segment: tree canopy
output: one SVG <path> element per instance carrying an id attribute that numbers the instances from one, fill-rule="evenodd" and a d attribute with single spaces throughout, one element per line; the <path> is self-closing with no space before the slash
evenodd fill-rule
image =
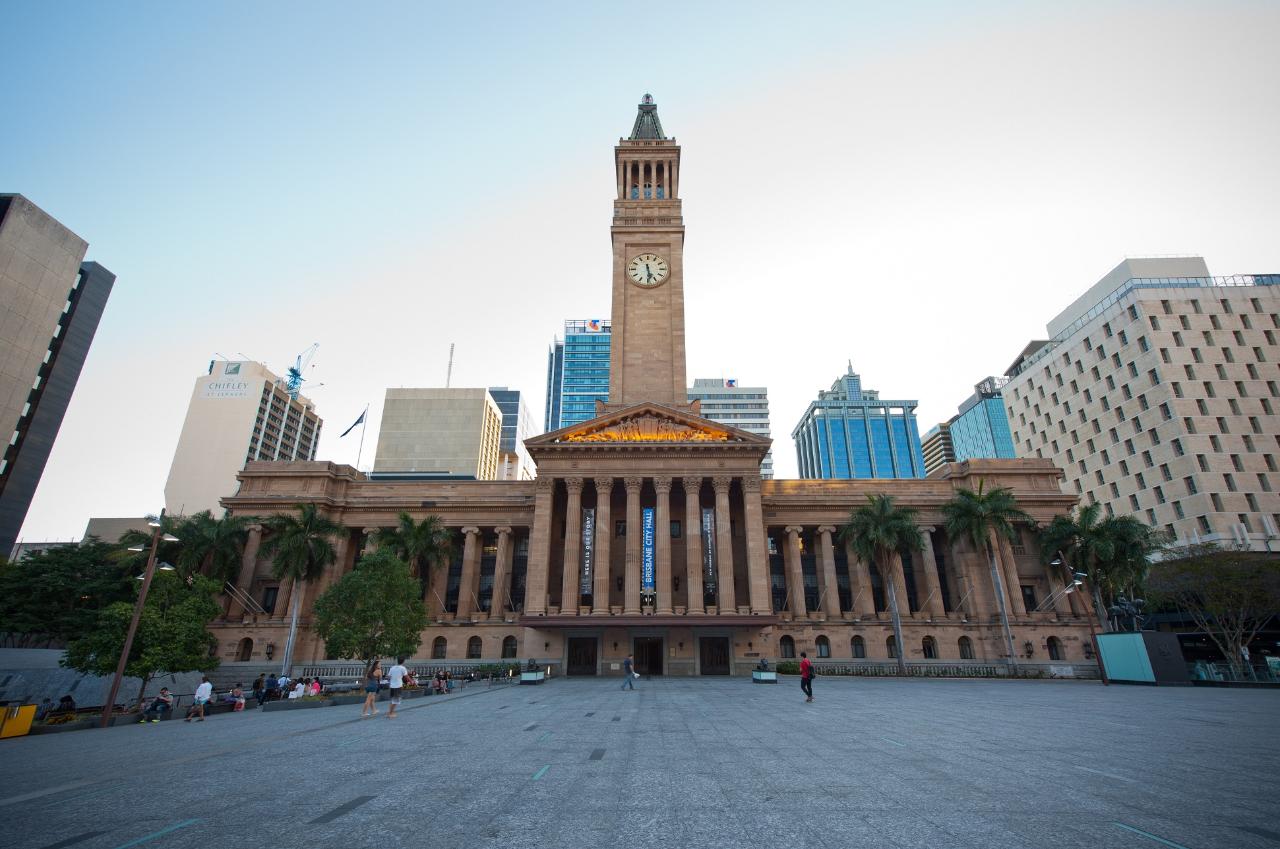
<path id="1" fill-rule="evenodd" d="M 429 589 L 432 573 L 449 562 L 453 551 L 453 537 L 439 516 L 427 516 L 420 522 L 416 522 L 408 512 L 400 512 L 396 527 L 378 529 L 373 540 L 379 548 L 386 548 L 412 567 L 421 584 L 421 594 L 425 597 Z"/>
<path id="2" fill-rule="evenodd" d="M 120 547 L 91 538 L 80 545 L 59 546 L 0 566 L 0 631 L 5 632 L 6 642 L 14 647 L 34 647 L 73 640 L 93 628 L 101 611 L 116 602 L 125 601 L 131 604 L 136 592 L 133 568 L 121 560 Z"/>
<path id="3" fill-rule="evenodd" d="M 898 506 L 891 495 L 867 495 L 867 503 L 852 510 L 846 524 L 841 528 L 840 537 L 849 543 L 856 555 L 865 562 L 875 564 L 883 582 L 894 628 L 897 659 L 900 674 L 906 674 L 905 649 L 901 626 L 900 606 L 907 603 L 907 599 L 897 599 L 896 580 L 894 554 L 904 551 L 917 551 L 924 545 L 923 535 L 917 524 L 918 511 L 913 508 Z"/>
<path id="4" fill-rule="evenodd" d="M 1095 592 L 1100 615 L 1122 591 L 1142 589 L 1149 567 L 1149 557 L 1163 545 L 1163 536 L 1131 515 L 1103 517 L 1101 504 L 1094 503 L 1078 507 L 1074 516 L 1058 515 L 1041 531 L 1040 537 L 1043 560 L 1050 561 L 1061 551 L 1073 569 L 1084 572 Z"/>
<path id="5" fill-rule="evenodd" d="M 388 550 L 381 549 L 359 560 L 355 569 L 330 586 L 315 603 L 315 630 L 325 641 L 328 655 L 336 657 L 362 660 L 367 664 L 376 658 L 411 656 L 421 644 L 421 632 L 427 623 L 426 607 L 421 600 L 418 583 L 411 575 L 408 565 Z"/>

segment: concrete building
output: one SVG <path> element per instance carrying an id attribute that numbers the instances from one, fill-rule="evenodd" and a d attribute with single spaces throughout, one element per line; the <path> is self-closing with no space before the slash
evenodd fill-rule
<path id="1" fill-rule="evenodd" d="M 931 475 L 945 464 L 954 462 L 956 458 L 951 440 L 949 422 L 943 422 L 930 429 L 922 440 L 922 453 L 924 460 L 926 475 Z"/>
<path id="2" fill-rule="evenodd" d="M 708 378 L 697 378 L 687 396 L 689 402 L 699 402 L 702 416 L 706 419 L 728 425 L 770 439 L 769 411 L 767 387 L 741 387 L 736 379 Z M 773 478 L 772 452 L 766 454 L 761 466 L 761 478 L 767 480 Z"/>
<path id="3" fill-rule="evenodd" d="M 12 551 L 54 443 L 116 277 L 96 262 L 82 262 L 89 244 L 20 194 L 0 194 L 0 341 L 0 431 L 6 441 L 0 461 L 0 553 Z"/>
<path id="4" fill-rule="evenodd" d="M 378 477 L 444 478 L 482 480 L 498 480 L 503 414 L 492 394 L 486 388 L 399 388 L 386 391 L 373 472 Z"/>
<path id="5" fill-rule="evenodd" d="M 296 586 L 274 578 L 269 559 L 259 556 L 266 530 L 252 529 L 236 586 L 256 599 L 277 594 L 267 613 L 247 611 L 230 599 L 227 616 L 211 624 L 224 666 L 260 672 L 265 648 L 285 645 L 292 594 L 303 593 L 296 670 L 303 675 L 332 675 L 338 666 L 309 623 L 317 594 L 354 567 L 370 534 L 406 512 L 417 521 L 435 515 L 454 537 L 456 554 L 448 567 L 426 575 L 429 621 L 413 666 L 463 668 L 504 658 L 528 660 L 570 675 L 619 675 L 626 654 L 634 654 L 640 671 L 658 675 L 747 675 L 761 658 L 791 658 L 801 651 L 876 675 L 899 650 L 885 601 L 889 585 L 902 601 L 903 658 L 936 674 L 963 664 L 970 674 L 989 675 L 1005 661 L 1037 665 L 1043 674 L 1091 674 L 1087 600 L 1082 593 L 1062 594 L 1061 574 L 1039 560 L 1034 528 L 999 546 L 995 581 L 983 552 L 945 533 L 941 508 L 959 487 L 1009 485 L 1022 507 L 1042 525 L 1076 503 L 1057 486 L 1060 473 L 1048 460 L 982 460 L 952 464 L 932 479 L 919 479 L 924 467 L 910 427 L 892 428 L 890 410 L 871 407 L 863 421 L 883 421 L 889 454 L 883 465 L 910 464 L 911 480 L 762 480 L 761 471 L 771 440 L 702 416 L 685 383 L 679 147 L 663 133 L 652 98 L 645 96 L 631 134 L 615 146 L 616 187 L 609 223 L 613 251 L 613 352 L 609 399 L 591 419 L 525 440 L 539 472 L 533 481 L 381 479 L 332 463 L 250 463 L 241 474 L 242 487 L 225 502 L 236 515 L 271 516 L 314 502 L 342 529 L 335 539 L 337 559 L 318 581 Z M 925 545 L 880 569 L 857 558 L 836 532 L 852 510 L 872 493 L 886 493 L 917 511 Z M 1012 647 L 995 614 L 1000 603 L 1010 611 Z M 883 402 L 887 408 L 914 408 L 914 402 Z"/>
<path id="6" fill-rule="evenodd" d="M 800 478 L 849 479 L 885 478 L 920 478 L 926 475 L 915 410 L 919 402 L 912 400 L 880 400 L 878 391 L 862 389 L 860 376 L 853 372 L 850 363 L 847 373 L 836 379 L 829 391 L 820 391 L 817 400 L 811 403 L 792 433 L 796 445 Z"/>
<path id="7" fill-rule="evenodd" d="M 609 377 L 612 321 L 605 319 L 566 320 L 564 324 L 564 340 L 554 339 L 548 355 L 548 373 L 544 430 L 549 431 L 587 420 L 595 415 L 597 402 L 608 401 L 610 388 Z"/>
<path id="8" fill-rule="evenodd" d="M 1203 258 L 1127 259 L 1048 324 L 1049 339 L 1030 342 L 1009 369 L 1003 396 L 1018 455 L 1049 460 L 1066 472 L 1065 490 L 1114 514 L 1132 514 L 1181 541 L 1214 541 L 1243 544 L 1259 551 L 1277 547 L 1280 512 L 1278 457 L 1280 453 L 1280 377 L 1276 337 L 1280 332 L 1280 275 L 1211 276 Z"/>
<path id="9" fill-rule="evenodd" d="M 165 488 L 166 512 L 175 515 L 191 515 L 206 509 L 218 517 L 222 512 L 220 500 L 237 492 L 237 474 L 249 461 L 279 461 L 314 460 L 322 425 L 311 401 L 302 396 L 291 398 L 284 380 L 256 361 L 211 361 L 208 372 L 196 380 Z"/>
<path id="10" fill-rule="evenodd" d="M 524 441 L 534 435 L 531 414 L 519 391 L 501 387 L 490 387 L 489 392 L 499 407 L 502 417 L 497 480 L 531 480 L 535 474 L 534 466 L 524 445 Z"/>

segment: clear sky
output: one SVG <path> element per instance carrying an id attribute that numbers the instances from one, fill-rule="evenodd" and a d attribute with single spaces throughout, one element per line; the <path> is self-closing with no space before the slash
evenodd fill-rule
<path id="1" fill-rule="evenodd" d="M 317 340 L 312 394 L 326 423 L 319 458 L 353 463 L 357 438 L 337 435 L 372 402 L 364 465 L 369 464 L 385 388 L 443 385 L 449 343 L 457 343 L 453 385 L 522 388 L 541 426 L 547 346 L 565 319 L 609 316 L 612 145 L 630 129 L 641 94 L 653 92 L 665 130 L 682 144 L 689 378 L 723 376 L 769 387 L 778 476 L 796 473 L 791 430 L 818 389 L 829 386 L 848 361 L 882 397 L 919 399 L 922 429 L 951 415 L 981 377 L 1002 371 L 1051 318 L 1127 255 L 1202 254 L 1215 274 L 1280 272 L 1280 2 L 1214 3 L 435 3 L 1 3 L 0 190 L 20 192 L 90 242 L 89 254 L 119 278 L 22 534 L 28 540 L 79 538 L 87 518 L 156 512 L 193 383 L 217 352 L 261 360 L 280 372 Z"/>

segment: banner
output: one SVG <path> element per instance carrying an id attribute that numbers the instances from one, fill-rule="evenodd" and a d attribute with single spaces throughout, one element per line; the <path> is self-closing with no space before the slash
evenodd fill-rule
<path id="1" fill-rule="evenodd" d="M 582 513 L 582 536 L 580 574 L 580 594 L 585 595 L 591 595 L 593 590 L 594 543 L 595 531 L 595 508 L 583 508 Z"/>
<path id="2" fill-rule="evenodd" d="M 643 508 L 642 542 L 642 582 L 641 591 L 645 594 L 655 593 L 655 551 L 654 547 L 655 539 L 655 510 L 651 508 Z"/>
<path id="3" fill-rule="evenodd" d="M 715 593 L 717 589 L 717 573 L 715 527 L 715 513 L 714 508 L 703 508 L 701 528 L 703 548 L 703 577 L 704 591 L 709 594 Z"/>

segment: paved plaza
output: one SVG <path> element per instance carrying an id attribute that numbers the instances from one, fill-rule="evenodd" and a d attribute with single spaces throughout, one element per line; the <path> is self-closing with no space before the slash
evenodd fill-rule
<path id="1" fill-rule="evenodd" d="M 558 680 L 536 687 L 471 688 L 458 695 L 407 701 L 399 719 L 359 719 L 359 706 L 213 717 L 203 724 L 182 721 L 0 741 L 0 846 L 26 849 L 156 847 L 554 847 L 568 849 L 651 847 L 941 847 L 1269 849 L 1280 847 L 1280 744 L 1276 739 L 1280 693 L 1239 690 L 1102 686 L 1098 683 L 818 679 L 814 704 L 804 704 L 795 678 L 772 687 L 737 678 L 640 680 L 634 693 L 619 691 L 617 679 Z"/>

